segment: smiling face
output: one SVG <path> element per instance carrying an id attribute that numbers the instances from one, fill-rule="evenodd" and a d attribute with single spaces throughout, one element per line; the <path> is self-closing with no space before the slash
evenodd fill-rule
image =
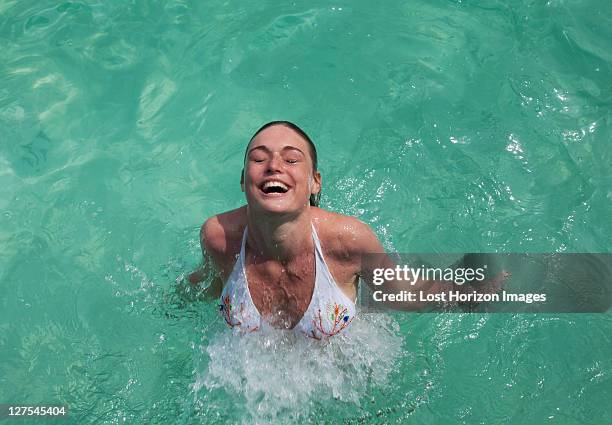
<path id="1" fill-rule="evenodd" d="M 318 171 L 313 170 L 313 163 L 309 143 L 296 132 L 290 128 L 283 125 L 273 125 L 260 132 L 250 143 L 247 152 L 244 173 L 244 181 L 243 186 L 249 207 L 258 210 L 274 213 L 294 213 L 308 207 L 310 194 L 317 194 L 320 190 L 321 175 Z"/>

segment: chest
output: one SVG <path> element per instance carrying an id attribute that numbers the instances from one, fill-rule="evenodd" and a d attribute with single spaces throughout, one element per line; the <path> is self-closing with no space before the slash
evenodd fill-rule
<path id="1" fill-rule="evenodd" d="M 286 328 L 293 328 L 300 320 L 308 308 L 315 288 L 316 268 L 314 253 L 299 255 L 286 264 L 275 261 L 258 261 L 247 256 L 245 263 L 245 270 L 249 292 L 255 306 L 262 317 L 275 327 Z"/>

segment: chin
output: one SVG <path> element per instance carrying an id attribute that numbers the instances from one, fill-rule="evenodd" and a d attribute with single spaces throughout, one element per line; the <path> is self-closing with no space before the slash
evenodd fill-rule
<path id="1" fill-rule="evenodd" d="M 296 204 L 295 200 L 288 199 L 288 197 L 278 197 L 278 199 L 272 198 L 270 197 L 261 199 L 258 197 L 253 199 L 247 200 L 250 207 L 263 212 L 274 214 L 290 214 L 298 212 L 304 207 Z"/>

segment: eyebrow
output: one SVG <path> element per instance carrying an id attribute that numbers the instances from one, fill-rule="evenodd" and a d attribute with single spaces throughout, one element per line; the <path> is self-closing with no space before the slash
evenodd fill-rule
<path id="1" fill-rule="evenodd" d="M 281 150 L 282 151 L 294 150 L 300 153 L 305 157 L 306 156 L 303 151 L 298 148 L 293 146 L 287 145 L 288 146 L 284 146 Z M 264 145 L 260 145 L 249 150 L 247 155 L 250 155 L 250 153 L 256 150 L 262 150 L 268 152 L 272 152 L 268 148 L 268 147 Z"/>

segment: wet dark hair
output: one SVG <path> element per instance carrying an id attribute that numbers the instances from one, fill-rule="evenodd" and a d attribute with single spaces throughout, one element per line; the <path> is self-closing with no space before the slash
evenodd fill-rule
<path id="1" fill-rule="evenodd" d="M 288 121 L 271 121 L 260 127 L 253 135 L 249 141 L 246 148 L 243 163 L 245 164 L 250 144 L 256 136 L 264 130 L 275 125 L 280 125 L 291 129 L 303 138 L 308 144 L 310 148 L 310 154 L 313 165 L 313 173 L 317 171 L 318 161 L 316 148 L 313 142 L 307 134 L 299 127 L 295 124 Z M 311 194 L 309 201 L 311 206 L 315 206 L 318 207 L 320 200 L 321 190 L 316 194 Z M 244 166 L 241 175 L 241 184 L 244 184 Z"/>

